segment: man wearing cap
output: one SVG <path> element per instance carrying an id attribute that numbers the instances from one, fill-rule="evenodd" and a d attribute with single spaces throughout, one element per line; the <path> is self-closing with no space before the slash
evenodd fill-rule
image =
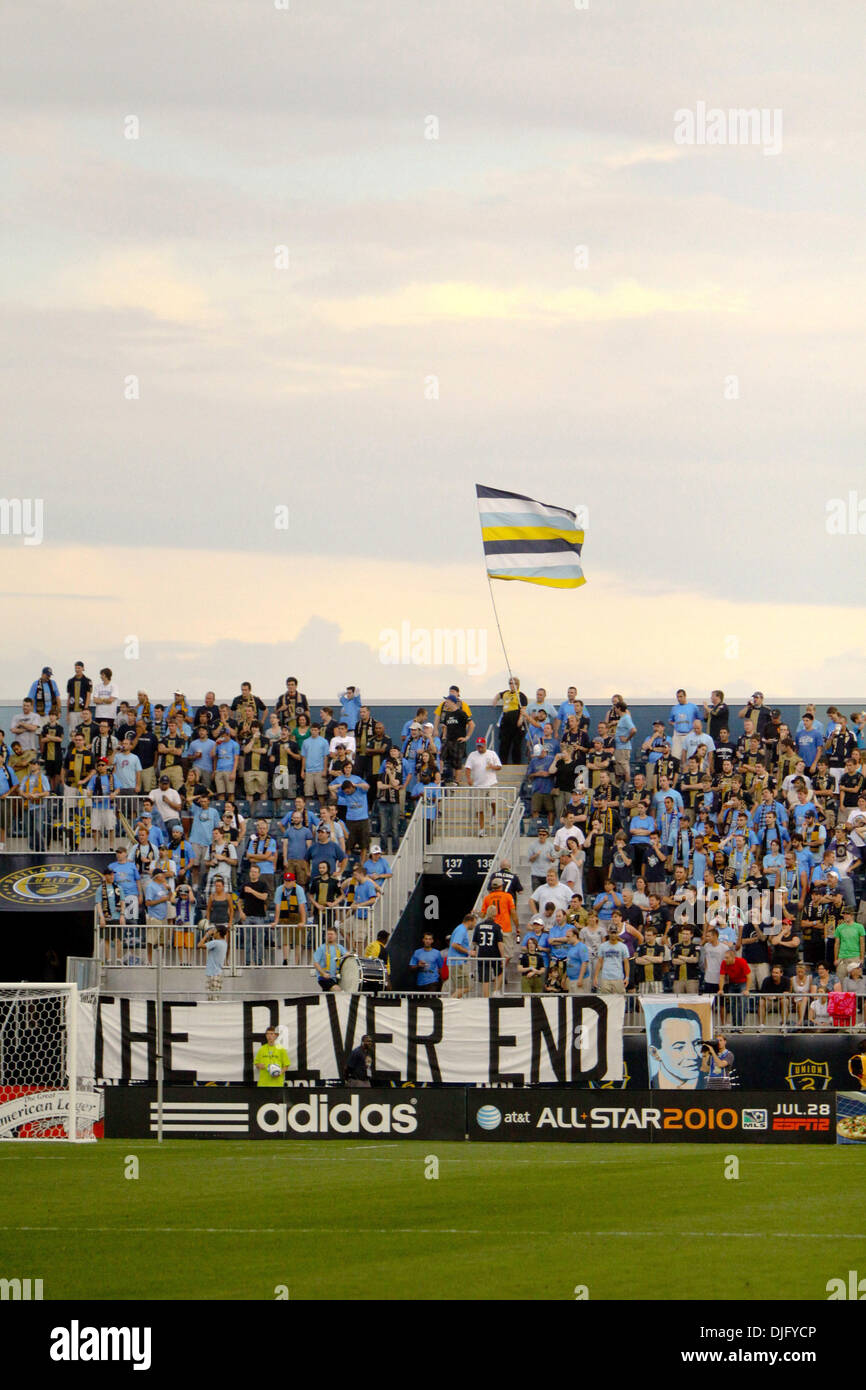
<path id="1" fill-rule="evenodd" d="M 331 836 L 329 828 L 323 821 L 316 826 L 315 839 L 305 854 L 309 864 L 311 880 L 318 876 L 318 866 L 322 861 L 326 864 L 330 874 L 336 876 L 344 872 L 348 863 L 348 858 Z"/>
<path id="2" fill-rule="evenodd" d="M 179 792 L 171 787 L 167 773 L 161 773 L 157 787 L 151 794 L 151 800 L 156 814 L 161 820 L 166 833 L 169 837 L 175 823 L 181 825 L 182 800 Z"/>
<path id="3" fill-rule="evenodd" d="M 459 691 L 453 687 L 441 706 L 441 719 L 439 725 L 439 731 L 442 741 L 442 756 L 444 780 L 453 780 L 459 783 L 463 780 L 461 773 L 468 740 L 474 730 L 474 723 L 460 699 Z"/>
<path id="4" fill-rule="evenodd" d="M 28 692 L 28 697 L 31 701 L 37 715 L 44 718 L 50 713 L 60 714 L 60 693 L 51 668 L 45 665 L 42 669 L 40 677 L 33 682 Z"/>
<path id="5" fill-rule="evenodd" d="M 297 929 L 306 927 L 307 920 L 306 905 L 307 900 L 303 887 L 297 882 L 294 872 L 285 872 L 282 881 L 276 888 L 273 905 L 277 953 L 277 959 L 281 958 L 283 966 L 290 963 L 288 958 L 291 940 L 292 964 L 301 964 L 300 945 L 306 935 L 302 938 Z M 290 938 L 290 928 L 295 934 Z M 297 950 L 294 943 L 298 943 Z"/>
<path id="6" fill-rule="evenodd" d="M 743 720 L 750 719 L 759 737 L 763 735 L 765 730 L 771 719 L 771 712 L 764 704 L 763 692 L 755 691 L 749 702 L 738 711 L 738 717 Z"/>
<path id="7" fill-rule="evenodd" d="M 505 891 L 502 876 L 497 874 L 491 879 L 490 888 L 482 903 L 482 914 L 484 918 L 496 921 L 502 932 L 502 939 L 505 949 L 503 958 L 508 959 L 514 954 L 515 945 L 519 934 L 518 914 L 515 901 L 511 894 Z"/>
<path id="8" fill-rule="evenodd" d="M 486 791 L 497 786 L 497 772 L 502 766 L 500 759 L 494 750 L 487 747 L 486 739 L 480 736 L 476 741 L 476 748 L 466 759 L 465 767 L 469 785 L 479 791 Z M 483 796 L 474 798 L 480 837 L 485 835 L 485 803 L 489 801 L 491 816 L 495 825 L 497 806 L 496 797 L 492 795 L 488 798 Z"/>
<path id="9" fill-rule="evenodd" d="M 115 784 L 113 775 L 107 758 L 101 756 L 97 761 L 96 770 L 86 784 L 86 790 L 92 798 L 91 824 L 95 840 L 99 842 L 104 834 L 108 838 L 108 849 L 113 849 L 113 840 L 116 824 L 112 803 L 115 797 Z"/>
<path id="10" fill-rule="evenodd" d="M 370 845 L 369 858 L 364 861 L 364 868 L 368 876 L 375 886 L 380 889 L 384 886 L 385 882 L 393 876 L 389 861 L 383 856 L 381 846 L 377 843 Z"/>

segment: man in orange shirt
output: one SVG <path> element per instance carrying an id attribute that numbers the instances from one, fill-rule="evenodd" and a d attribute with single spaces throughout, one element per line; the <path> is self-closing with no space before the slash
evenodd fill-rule
<path id="1" fill-rule="evenodd" d="M 482 916 L 496 921 L 503 933 L 503 942 L 507 960 L 514 952 L 519 932 L 518 914 L 515 901 L 511 894 L 503 891 L 503 881 L 501 877 L 495 876 L 491 881 L 491 890 L 485 897 L 482 904 Z"/>

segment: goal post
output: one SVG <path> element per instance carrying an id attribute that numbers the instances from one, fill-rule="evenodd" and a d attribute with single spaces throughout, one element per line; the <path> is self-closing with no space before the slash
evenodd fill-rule
<path id="1" fill-rule="evenodd" d="M 95 1139 L 95 1126 L 100 1116 L 100 1094 L 95 1085 L 95 1045 L 98 990 L 80 989 L 75 983 L 0 983 L 0 1140 L 62 1140 L 81 1143 Z"/>

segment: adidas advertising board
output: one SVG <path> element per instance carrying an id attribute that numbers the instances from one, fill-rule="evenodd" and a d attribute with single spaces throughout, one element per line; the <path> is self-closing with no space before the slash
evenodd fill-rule
<path id="1" fill-rule="evenodd" d="M 191 1087 L 165 1089 L 162 1121 L 165 1138 L 323 1139 L 358 1138 L 463 1140 L 466 1132 L 466 1102 L 463 1088 L 432 1090 L 344 1088 L 210 1088 Z M 106 1137 L 154 1138 L 159 1122 L 156 1088 L 152 1087 L 106 1087 Z"/>

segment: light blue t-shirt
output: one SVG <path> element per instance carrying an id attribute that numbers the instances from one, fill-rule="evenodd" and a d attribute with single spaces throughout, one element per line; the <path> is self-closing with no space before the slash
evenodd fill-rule
<path id="1" fill-rule="evenodd" d="M 598 949 L 597 958 L 601 961 L 600 980 L 607 980 L 622 981 L 625 977 L 625 969 L 628 965 L 629 955 L 627 947 L 619 940 L 612 942 L 608 939 L 601 944 Z"/>
<path id="2" fill-rule="evenodd" d="M 429 950 L 420 948 L 413 953 L 409 966 L 420 965 L 417 975 L 417 982 L 419 986 L 431 984 L 439 980 L 441 967 L 444 963 L 444 958 L 440 952 L 434 948 Z"/>
<path id="3" fill-rule="evenodd" d="M 465 924 L 461 922 L 452 931 L 447 952 L 447 958 L 449 965 L 453 963 L 467 960 L 471 947 L 468 932 Z M 462 954 L 454 948 L 461 945 L 467 954 Z"/>
<path id="4" fill-rule="evenodd" d="M 366 787 L 362 783 L 362 779 L 353 774 L 347 776 L 341 776 L 334 779 L 331 783 L 331 788 L 346 807 L 346 814 L 345 818 L 347 822 L 354 822 L 367 819 L 369 815 Z M 345 781 L 351 782 L 353 787 L 351 792 L 343 791 L 343 785 Z"/>
<path id="5" fill-rule="evenodd" d="M 568 947 L 566 951 L 566 975 L 569 980 L 575 980 L 579 978 L 581 969 L 584 964 L 588 967 L 590 960 L 590 953 L 587 947 L 582 941 Z M 589 973 L 588 968 L 583 977 L 589 986 Z"/>
<path id="6" fill-rule="evenodd" d="M 196 738 L 189 743 L 187 752 L 194 762 L 195 767 L 200 770 L 210 771 L 212 767 L 212 756 L 216 746 L 215 741 L 209 738 L 201 739 Z M 196 757 L 197 753 L 201 756 Z"/>
<path id="7" fill-rule="evenodd" d="M 683 704 L 676 703 L 671 708 L 669 718 L 673 724 L 674 732 L 679 735 L 684 736 L 690 731 L 694 720 L 700 718 L 700 713 L 696 705 L 692 701 L 687 701 Z"/>
<path id="8" fill-rule="evenodd" d="M 215 770 L 219 772 L 226 772 L 230 773 L 234 770 L 235 759 L 240 753 L 240 747 L 235 739 L 231 738 L 221 742 L 216 742 L 216 759 Z"/>
<path id="9" fill-rule="evenodd" d="M 208 846 L 212 844 L 214 830 L 220 823 L 220 816 L 215 807 L 209 806 L 205 809 L 196 802 L 193 812 L 193 822 L 189 837 L 189 844 Z"/>
<path id="10" fill-rule="evenodd" d="M 329 751 L 329 743 L 321 736 L 312 736 L 305 741 L 302 751 L 306 772 L 310 774 L 323 772 L 325 767 L 325 759 Z"/>
<path id="11" fill-rule="evenodd" d="M 125 753 L 121 751 L 116 754 L 113 769 L 116 790 L 134 790 L 136 782 L 136 775 L 142 771 L 141 762 L 135 753 Z"/>
<path id="12" fill-rule="evenodd" d="M 228 944 L 226 939 L 216 938 L 207 943 L 206 950 L 207 957 L 206 968 L 206 976 L 212 977 L 221 975 L 227 954 Z"/>

